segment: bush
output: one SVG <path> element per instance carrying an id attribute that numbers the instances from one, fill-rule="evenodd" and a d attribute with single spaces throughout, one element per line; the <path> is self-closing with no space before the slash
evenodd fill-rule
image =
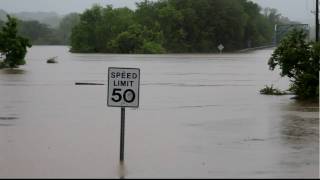
<path id="1" fill-rule="evenodd" d="M 0 53 L 5 56 L 5 57 L 4 61 L 0 63 L 0 68 L 16 68 L 20 65 L 24 65 L 26 63 L 24 59 L 27 52 L 27 47 L 31 47 L 30 43 L 29 43 L 28 39 L 22 37 L 18 35 L 17 34 L 17 19 L 13 18 L 8 15 L 7 16 L 8 20 L 2 28 L 2 30 L 0 33 Z"/>
<path id="2" fill-rule="evenodd" d="M 126 32 L 120 33 L 117 37 L 116 39 L 111 42 L 110 46 L 115 52 L 120 53 L 135 53 L 138 51 L 142 44 L 142 39 L 136 34 L 131 33 L 127 31 Z"/>
<path id="3" fill-rule="evenodd" d="M 304 99 L 311 99 L 318 98 L 319 94 L 319 69 L 320 47 L 320 43 L 308 42 L 306 40 L 307 34 L 302 30 L 294 30 L 286 36 L 280 43 L 280 44 L 274 52 L 268 63 L 271 70 L 274 70 L 278 65 L 281 71 L 280 75 L 289 77 L 292 83 L 290 88 L 299 98 Z"/>
<path id="4" fill-rule="evenodd" d="M 289 94 L 285 92 L 280 90 L 281 89 L 273 88 L 273 85 L 270 86 L 266 85 L 265 88 L 261 89 L 260 92 L 261 94 L 268 95 L 286 95 Z"/>
<path id="5" fill-rule="evenodd" d="M 143 46 L 142 47 L 142 53 L 149 54 L 161 54 L 166 52 L 164 48 L 159 44 L 154 42 L 144 42 Z"/>

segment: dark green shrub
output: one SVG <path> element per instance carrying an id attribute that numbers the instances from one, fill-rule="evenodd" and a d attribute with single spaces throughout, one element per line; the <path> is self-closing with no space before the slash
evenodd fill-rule
<path id="1" fill-rule="evenodd" d="M 261 94 L 268 95 L 286 95 L 287 93 L 280 90 L 281 89 L 273 88 L 273 85 L 270 86 L 266 85 L 265 88 L 261 89 L 260 92 Z"/>
<path id="2" fill-rule="evenodd" d="M 305 32 L 301 30 L 294 30 L 290 33 L 282 40 L 280 44 L 274 52 L 268 63 L 271 70 L 274 70 L 278 65 L 281 71 L 280 75 L 289 77 L 292 83 L 290 89 L 292 91 L 301 99 L 311 99 L 318 98 L 319 94 L 319 69 L 320 47 L 320 43 L 309 42 L 305 41 L 307 36 Z"/>
<path id="3" fill-rule="evenodd" d="M 1 62 L 0 68 L 17 68 L 20 66 L 18 65 L 23 65 L 26 63 L 24 59 L 27 52 L 27 47 L 31 47 L 30 43 L 29 43 L 28 39 L 22 37 L 18 35 L 17 34 L 17 19 L 11 17 L 11 16 L 7 15 L 8 20 L 2 28 L 2 31 L 0 31 L 0 52 L 5 58 L 3 62 Z"/>

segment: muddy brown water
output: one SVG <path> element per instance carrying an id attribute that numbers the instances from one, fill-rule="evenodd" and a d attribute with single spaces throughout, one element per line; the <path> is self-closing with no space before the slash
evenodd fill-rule
<path id="1" fill-rule="evenodd" d="M 289 80 L 278 75 L 278 71 L 273 72 L 268 70 L 267 62 L 272 52 L 271 49 L 239 54 L 223 54 L 219 55 L 207 54 L 131 55 L 101 54 L 70 54 L 67 46 L 34 46 L 28 51 L 26 65 L 17 70 L 0 70 L 0 178 L 117 178 L 121 177 L 129 178 L 319 178 L 319 103 L 299 102 L 292 99 L 293 95 L 281 96 L 265 96 L 258 93 L 267 83 L 283 89 L 288 88 Z M 74 82 L 97 83 L 106 84 L 108 67 L 137 67 L 141 69 L 140 108 L 126 110 L 125 166 L 119 164 L 120 108 L 111 108 L 106 106 L 107 94 L 107 86 L 76 86 Z M 47 64 L 45 60 L 58 55 L 58 64 Z"/>

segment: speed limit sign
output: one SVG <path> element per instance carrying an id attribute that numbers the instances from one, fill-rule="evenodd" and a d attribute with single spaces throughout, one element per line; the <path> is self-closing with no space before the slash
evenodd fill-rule
<path id="1" fill-rule="evenodd" d="M 120 140 L 120 161 L 122 164 L 124 160 L 124 156 L 125 124 L 125 107 L 139 108 L 139 98 L 140 76 L 140 69 L 136 68 L 130 68 L 108 67 L 108 92 L 107 105 L 111 107 L 121 107 L 121 117 Z"/>
<path id="2" fill-rule="evenodd" d="M 108 106 L 113 107 L 129 107 L 138 108 L 139 106 L 139 97 L 140 75 L 140 69 L 136 68 L 127 68 L 109 67 L 108 72 L 108 97 L 107 102 Z"/>

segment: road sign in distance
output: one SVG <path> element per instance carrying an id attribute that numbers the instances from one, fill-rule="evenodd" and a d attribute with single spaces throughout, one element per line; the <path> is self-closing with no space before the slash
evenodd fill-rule
<path id="1" fill-rule="evenodd" d="M 218 47 L 219 51 L 221 51 L 225 48 L 224 47 L 221 43 Z"/>

